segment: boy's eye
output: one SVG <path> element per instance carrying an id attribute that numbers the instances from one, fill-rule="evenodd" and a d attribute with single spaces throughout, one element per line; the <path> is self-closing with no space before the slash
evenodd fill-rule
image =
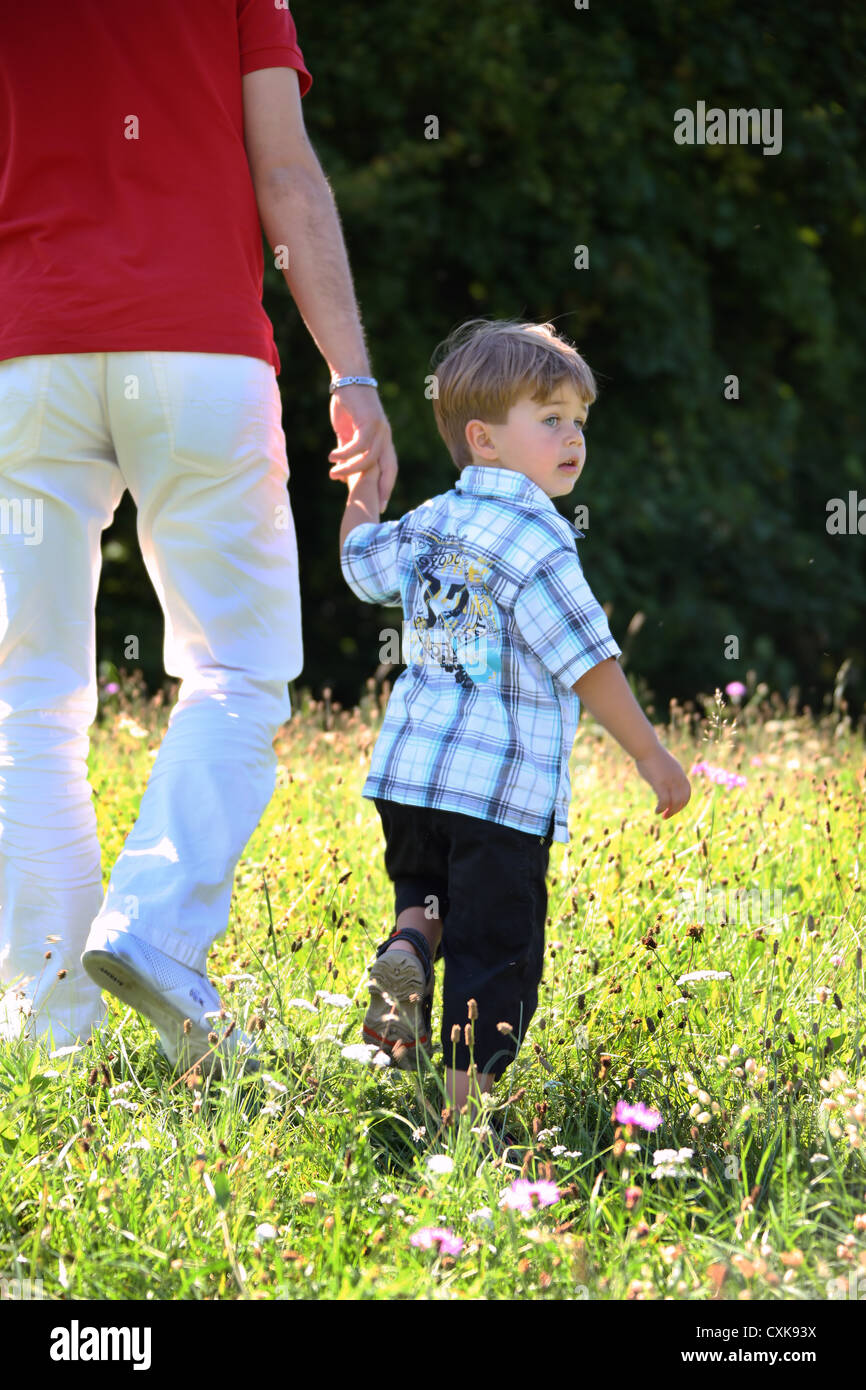
<path id="1" fill-rule="evenodd" d="M 588 427 L 586 423 L 579 420 L 575 419 L 574 423 L 578 425 L 582 432 L 585 432 Z M 545 417 L 544 424 L 551 420 L 559 422 L 560 417 L 557 415 L 552 415 Z"/>

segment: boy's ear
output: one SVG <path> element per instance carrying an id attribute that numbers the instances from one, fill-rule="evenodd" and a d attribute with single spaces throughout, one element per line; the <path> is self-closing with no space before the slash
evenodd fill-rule
<path id="1" fill-rule="evenodd" d="M 491 449 L 495 447 L 487 431 L 487 427 L 484 422 L 478 419 L 472 419 L 465 425 L 464 436 L 468 445 L 473 452 L 483 454 L 486 449 Z"/>

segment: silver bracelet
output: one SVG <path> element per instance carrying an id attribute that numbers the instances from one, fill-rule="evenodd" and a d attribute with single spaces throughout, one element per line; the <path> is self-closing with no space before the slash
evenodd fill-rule
<path id="1" fill-rule="evenodd" d="M 374 377 L 357 376 L 335 377 L 331 379 L 329 387 L 329 394 L 332 394 L 341 387 L 346 386 L 359 384 L 378 388 L 378 382 Z"/>

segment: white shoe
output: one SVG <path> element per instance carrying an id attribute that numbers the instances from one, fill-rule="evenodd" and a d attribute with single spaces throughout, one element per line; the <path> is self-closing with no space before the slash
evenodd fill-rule
<path id="1" fill-rule="evenodd" d="M 231 1020 L 219 1017 L 223 1007 L 218 993 L 209 979 L 130 933 L 114 929 L 104 929 L 90 940 L 81 957 L 82 965 L 94 982 L 148 1018 L 156 1027 L 169 1062 L 186 1070 L 196 1062 L 203 1074 L 209 1074 L 215 1065 L 236 1056 L 240 1063 L 239 1070 L 257 1070 L 258 1064 L 251 1055 L 255 1050 L 254 1041 L 235 1027 L 229 1031 Z"/>

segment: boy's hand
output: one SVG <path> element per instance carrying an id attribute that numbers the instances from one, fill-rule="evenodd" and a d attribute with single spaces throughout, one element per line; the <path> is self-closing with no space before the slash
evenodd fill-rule
<path id="1" fill-rule="evenodd" d="M 650 784 L 659 799 L 655 809 L 656 813 L 664 811 L 663 818 L 667 819 L 683 809 L 690 799 L 691 790 L 688 778 L 680 764 L 660 743 L 658 748 L 644 758 L 634 760 L 637 770 L 641 777 Z"/>
<path id="2" fill-rule="evenodd" d="M 389 424 L 377 392 L 367 386 L 355 385 L 340 388 L 331 395 L 330 416 L 339 445 L 328 456 L 332 464 L 329 475 L 332 479 L 348 481 L 351 475 L 378 467 L 378 511 L 384 511 L 396 480 L 397 462 Z"/>

